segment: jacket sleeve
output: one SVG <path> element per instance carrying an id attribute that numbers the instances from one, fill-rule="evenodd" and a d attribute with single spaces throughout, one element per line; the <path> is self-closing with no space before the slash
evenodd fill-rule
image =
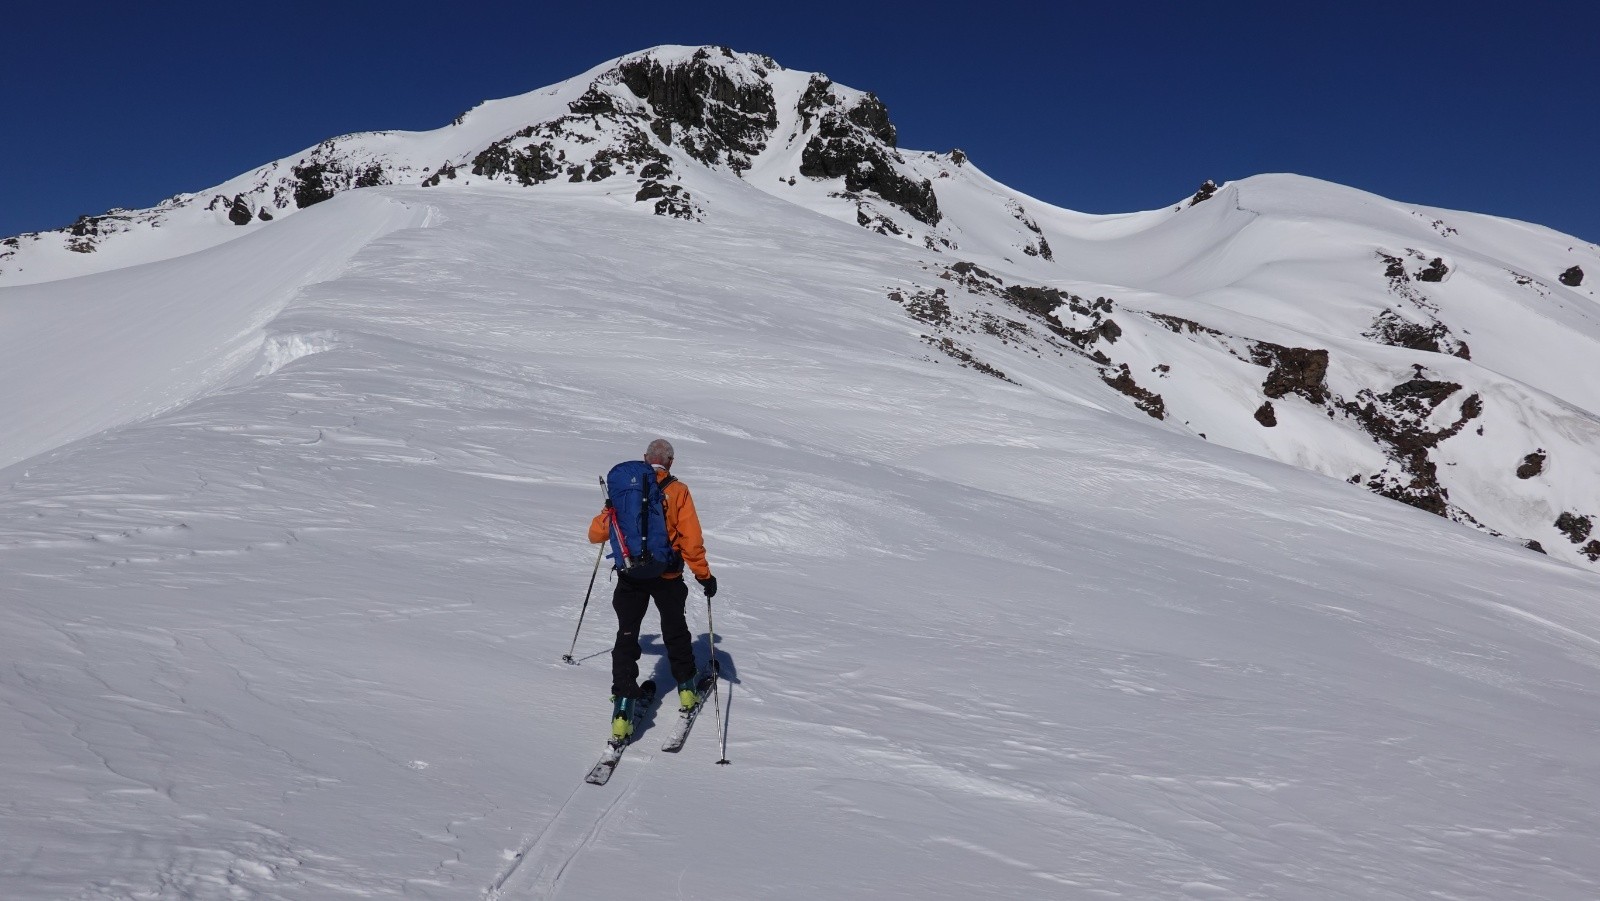
<path id="1" fill-rule="evenodd" d="M 595 516 L 590 525 L 588 531 L 588 538 L 591 543 L 600 543 L 605 541 L 609 538 L 605 514 L 603 510 L 602 513 Z"/>
<path id="2" fill-rule="evenodd" d="M 676 482 L 667 489 L 672 493 L 668 506 L 669 520 L 668 524 L 674 547 L 683 558 L 686 566 L 698 579 L 708 578 L 711 574 L 706 558 L 702 531 L 691 493 L 683 482 Z"/>

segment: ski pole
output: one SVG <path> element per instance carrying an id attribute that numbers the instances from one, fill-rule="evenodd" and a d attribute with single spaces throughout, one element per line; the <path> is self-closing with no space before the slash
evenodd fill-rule
<path id="1" fill-rule="evenodd" d="M 719 691 L 720 673 L 720 666 L 717 659 L 716 644 L 716 634 L 713 621 L 711 600 L 709 595 L 706 599 L 708 623 L 708 643 L 710 647 L 711 661 L 711 668 L 713 676 L 713 703 L 718 729 L 721 739 L 722 755 L 716 764 L 723 765 L 731 764 L 726 755 L 726 745 L 727 739 L 726 732 L 723 726 Z"/>
<path id="2" fill-rule="evenodd" d="M 573 655 L 581 627 L 597 576 L 600 563 L 604 553 L 605 545 L 601 543 L 589 586 L 585 596 L 571 648 L 567 654 L 563 656 L 563 661 L 572 665 L 578 665 Z M 607 504 L 609 508 L 609 497 L 606 493 L 604 476 L 599 478 L 602 494 L 606 496 Z"/>
<path id="3" fill-rule="evenodd" d="M 571 647 L 567 654 L 563 656 L 563 661 L 569 664 L 578 665 L 573 655 L 584 617 L 597 576 L 600 562 L 604 552 L 604 543 L 599 550 L 590 583 L 584 599 Z"/>

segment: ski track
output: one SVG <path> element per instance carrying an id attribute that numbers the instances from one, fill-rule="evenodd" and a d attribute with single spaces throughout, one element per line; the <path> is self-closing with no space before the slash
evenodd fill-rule
<path id="1" fill-rule="evenodd" d="M 609 822 L 620 807 L 626 812 L 628 802 L 640 787 L 641 771 L 652 758 L 630 748 L 618 768 L 623 770 L 624 787 L 614 790 L 616 776 L 604 786 L 593 786 L 582 781 L 540 832 L 518 852 L 512 861 L 485 892 L 485 901 L 501 901 L 506 898 L 527 897 L 546 900 L 556 898 L 563 876 L 595 839 L 603 835 Z M 511 883 L 514 878 L 529 885 L 525 887 Z"/>

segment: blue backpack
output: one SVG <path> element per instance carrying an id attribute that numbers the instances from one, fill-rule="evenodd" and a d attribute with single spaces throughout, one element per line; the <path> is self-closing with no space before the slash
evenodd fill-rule
<path id="1" fill-rule="evenodd" d="M 664 488 L 676 479 L 670 476 L 658 482 L 653 465 L 643 461 L 628 461 L 614 466 L 605 477 L 609 537 L 614 570 L 631 578 L 650 579 L 669 571 L 682 571 L 682 558 L 671 545 L 666 522 Z"/>

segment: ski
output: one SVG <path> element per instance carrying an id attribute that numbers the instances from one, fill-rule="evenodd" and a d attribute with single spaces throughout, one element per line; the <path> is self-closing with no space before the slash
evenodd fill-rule
<path id="1" fill-rule="evenodd" d="M 656 687 L 654 681 L 648 681 L 642 684 L 640 694 L 634 704 L 632 720 L 635 734 L 626 739 L 608 741 L 606 749 L 585 778 L 586 783 L 603 786 L 610 778 L 628 745 L 632 743 L 643 720 L 655 697 Z"/>
<path id="2" fill-rule="evenodd" d="M 661 751 L 669 753 L 676 753 L 683 747 L 696 719 L 702 710 L 711 702 L 710 691 L 717 678 L 716 672 L 703 673 L 697 680 L 696 688 L 702 699 L 694 708 L 687 710 L 680 709 L 680 716 L 672 731 L 662 746 Z"/>

